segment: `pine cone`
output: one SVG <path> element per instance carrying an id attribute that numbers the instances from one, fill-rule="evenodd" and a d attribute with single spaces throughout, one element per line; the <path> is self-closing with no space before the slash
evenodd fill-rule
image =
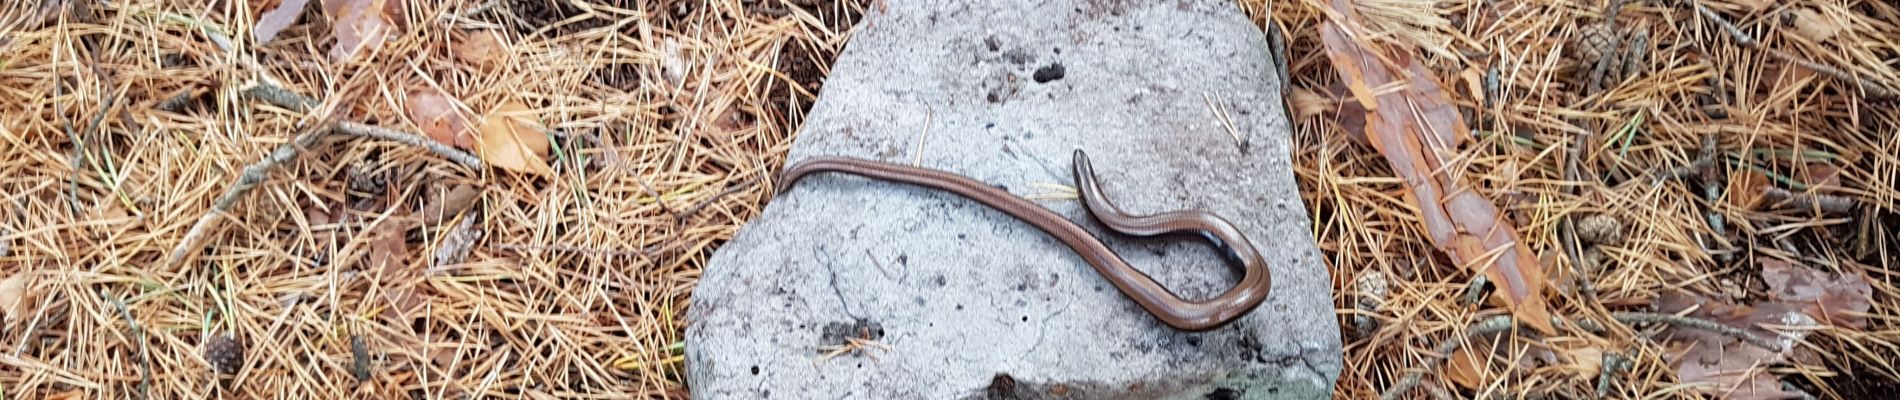
<path id="1" fill-rule="evenodd" d="M 1585 217 L 1577 221 L 1576 231 L 1578 238 L 1586 244 L 1593 244 L 1614 246 L 1623 243 L 1623 227 L 1619 220 L 1611 216 L 1598 214 Z"/>
<path id="2" fill-rule="evenodd" d="M 1578 63 L 1578 73 L 1587 77 L 1603 57 L 1615 57 L 1619 55 L 1620 36 L 1601 23 L 1594 23 L 1583 26 L 1578 33 L 1571 47 L 1572 55 Z M 1619 69 L 1621 65 L 1614 62 L 1611 69 Z"/>
<path id="3" fill-rule="evenodd" d="M 244 344 L 232 334 L 213 335 L 204 345 L 204 357 L 211 366 L 214 372 L 222 374 L 236 374 L 244 362 Z"/>

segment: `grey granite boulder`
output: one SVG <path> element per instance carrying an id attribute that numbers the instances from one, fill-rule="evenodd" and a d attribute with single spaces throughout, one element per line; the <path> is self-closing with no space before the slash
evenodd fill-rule
<path id="1" fill-rule="evenodd" d="M 1321 262 L 1290 166 L 1288 128 L 1266 39 L 1230 2 L 1217 0 L 983 1 L 891 1 L 872 7 L 839 60 L 790 155 L 790 163 L 818 155 L 849 155 L 953 171 L 1027 197 L 1052 193 L 1049 184 L 1072 185 L 1069 157 L 1074 149 L 1087 150 L 1113 201 L 1137 215 L 1186 208 L 1208 209 L 1238 224 L 1266 255 L 1274 276 L 1272 296 L 1256 311 L 1225 327 L 1199 334 L 1179 331 L 1162 324 L 1120 293 L 1069 249 L 1027 224 L 953 194 L 837 174 L 814 175 L 775 199 L 711 259 L 692 297 L 686 343 L 688 382 L 695 399 L 1328 398 L 1341 365 L 1339 330 L 1332 312 L 1329 274 Z M 1238 273 L 1206 244 L 1193 239 L 1140 239 L 1110 235 L 1073 200 L 1053 199 L 1038 202 L 1089 227 L 1133 264 L 1192 300 L 1214 296 L 1238 280 Z M 871 340 L 838 350 L 853 338 Z"/>

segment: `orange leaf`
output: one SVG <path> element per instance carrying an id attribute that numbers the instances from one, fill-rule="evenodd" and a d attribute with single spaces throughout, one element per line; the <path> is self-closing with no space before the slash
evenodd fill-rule
<path id="1" fill-rule="evenodd" d="M 465 39 L 454 46 L 454 55 L 463 62 L 484 69 L 503 64 L 509 54 L 507 49 L 496 34 L 488 31 L 470 31 Z"/>
<path id="2" fill-rule="evenodd" d="M 1729 205 L 1737 209 L 1750 210 L 1754 209 L 1762 203 L 1764 190 L 1769 184 L 1769 178 L 1761 172 L 1750 169 L 1733 171 L 1730 175 L 1727 189 Z"/>
<path id="3" fill-rule="evenodd" d="M 508 102 L 496 108 L 483 122 L 480 128 L 481 139 L 478 145 L 481 158 L 491 165 L 518 172 L 546 175 L 554 175 L 552 170 L 545 161 L 550 145 L 548 138 L 528 120 L 529 110 L 518 102 Z"/>
<path id="4" fill-rule="evenodd" d="M 302 13 L 309 0 L 285 0 L 273 8 L 261 14 L 254 28 L 254 42 L 259 44 L 268 43 L 282 30 L 295 23 Z"/>
<path id="5" fill-rule="evenodd" d="M 329 55 L 332 62 L 339 63 L 346 61 L 358 54 L 361 49 L 379 47 L 393 29 L 387 15 L 384 11 L 388 0 L 325 0 L 324 7 L 332 20 L 336 42 L 331 49 Z"/>
<path id="6" fill-rule="evenodd" d="M 420 127 L 423 132 L 436 141 L 466 149 L 472 149 L 474 145 L 469 122 L 455 105 L 455 101 L 436 90 L 426 87 L 419 87 L 410 90 L 407 96 L 407 109 L 409 117 Z"/>

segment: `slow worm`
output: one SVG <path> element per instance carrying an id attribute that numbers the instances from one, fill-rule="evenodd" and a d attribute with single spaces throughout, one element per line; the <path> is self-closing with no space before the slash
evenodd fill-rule
<path id="1" fill-rule="evenodd" d="M 1243 278 L 1229 290 L 1211 299 L 1193 302 L 1179 297 L 1146 274 L 1134 268 L 1088 231 L 1058 214 L 1008 192 L 954 173 L 846 157 L 815 157 L 788 168 L 782 176 L 782 188 L 789 189 L 801 179 L 814 173 L 835 172 L 947 191 L 973 200 L 1017 218 L 1053 236 L 1076 252 L 1123 293 L 1164 323 L 1181 330 L 1204 331 L 1220 327 L 1258 307 L 1271 292 L 1271 275 L 1262 256 L 1236 226 L 1219 216 L 1200 210 L 1187 210 L 1140 216 L 1126 214 L 1107 199 L 1084 153 L 1078 149 L 1074 154 L 1073 169 L 1080 197 L 1090 214 L 1114 231 L 1131 236 L 1155 236 L 1174 233 L 1197 232 L 1221 250 L 1229 263 L 1244 269 Z"/>

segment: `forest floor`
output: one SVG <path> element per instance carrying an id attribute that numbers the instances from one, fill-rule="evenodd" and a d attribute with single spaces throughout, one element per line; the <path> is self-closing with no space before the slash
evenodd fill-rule
<path id="1" fill-rule="evenodd" d="M 0 395 L 27 398 L 386 397 L 683 398 L 683 310 L 706 258 L 772 197 L 771 179 L 858 17 L 885 4 L 796 0 L 253 0 L 246 2 L 32 0 L 0 4 L 0 304 Z M 1875 0 L 1642 2 L 1521 0 L 1387 0 L 1278 2 L 1242 0 L 1238 4 L 1261 28 L 1284 31 L 1296 174 L 1332 275 L 1346 362 L 1335 397 L 1770 398 L 1801 393 L 1828 398 L 1886 396 L 1900 389 L 1900 233 L 1900 6 Z M 1430 158 L 1452 190 L 1486 198 L 1536 262 L 1520 264 L 1548 286 L 1510 300 L 1538 299 L 1560 323 L 1553 330 L 1511 330 L 1507 307 L 1484 303 L 1471 263 L 1447 252 L 1395 164 L 1405 156 Z M 1422 69 L 1465 129 L 1429 138 L 1397 135 L 1353 93 L 1391 94 L 1397 88 L 1344 79 L 1323 25 L 1349 20 L 1357 38 Z M 1431 147 L 1381 151 L 1394 137 L 1418 140 Z"/>

